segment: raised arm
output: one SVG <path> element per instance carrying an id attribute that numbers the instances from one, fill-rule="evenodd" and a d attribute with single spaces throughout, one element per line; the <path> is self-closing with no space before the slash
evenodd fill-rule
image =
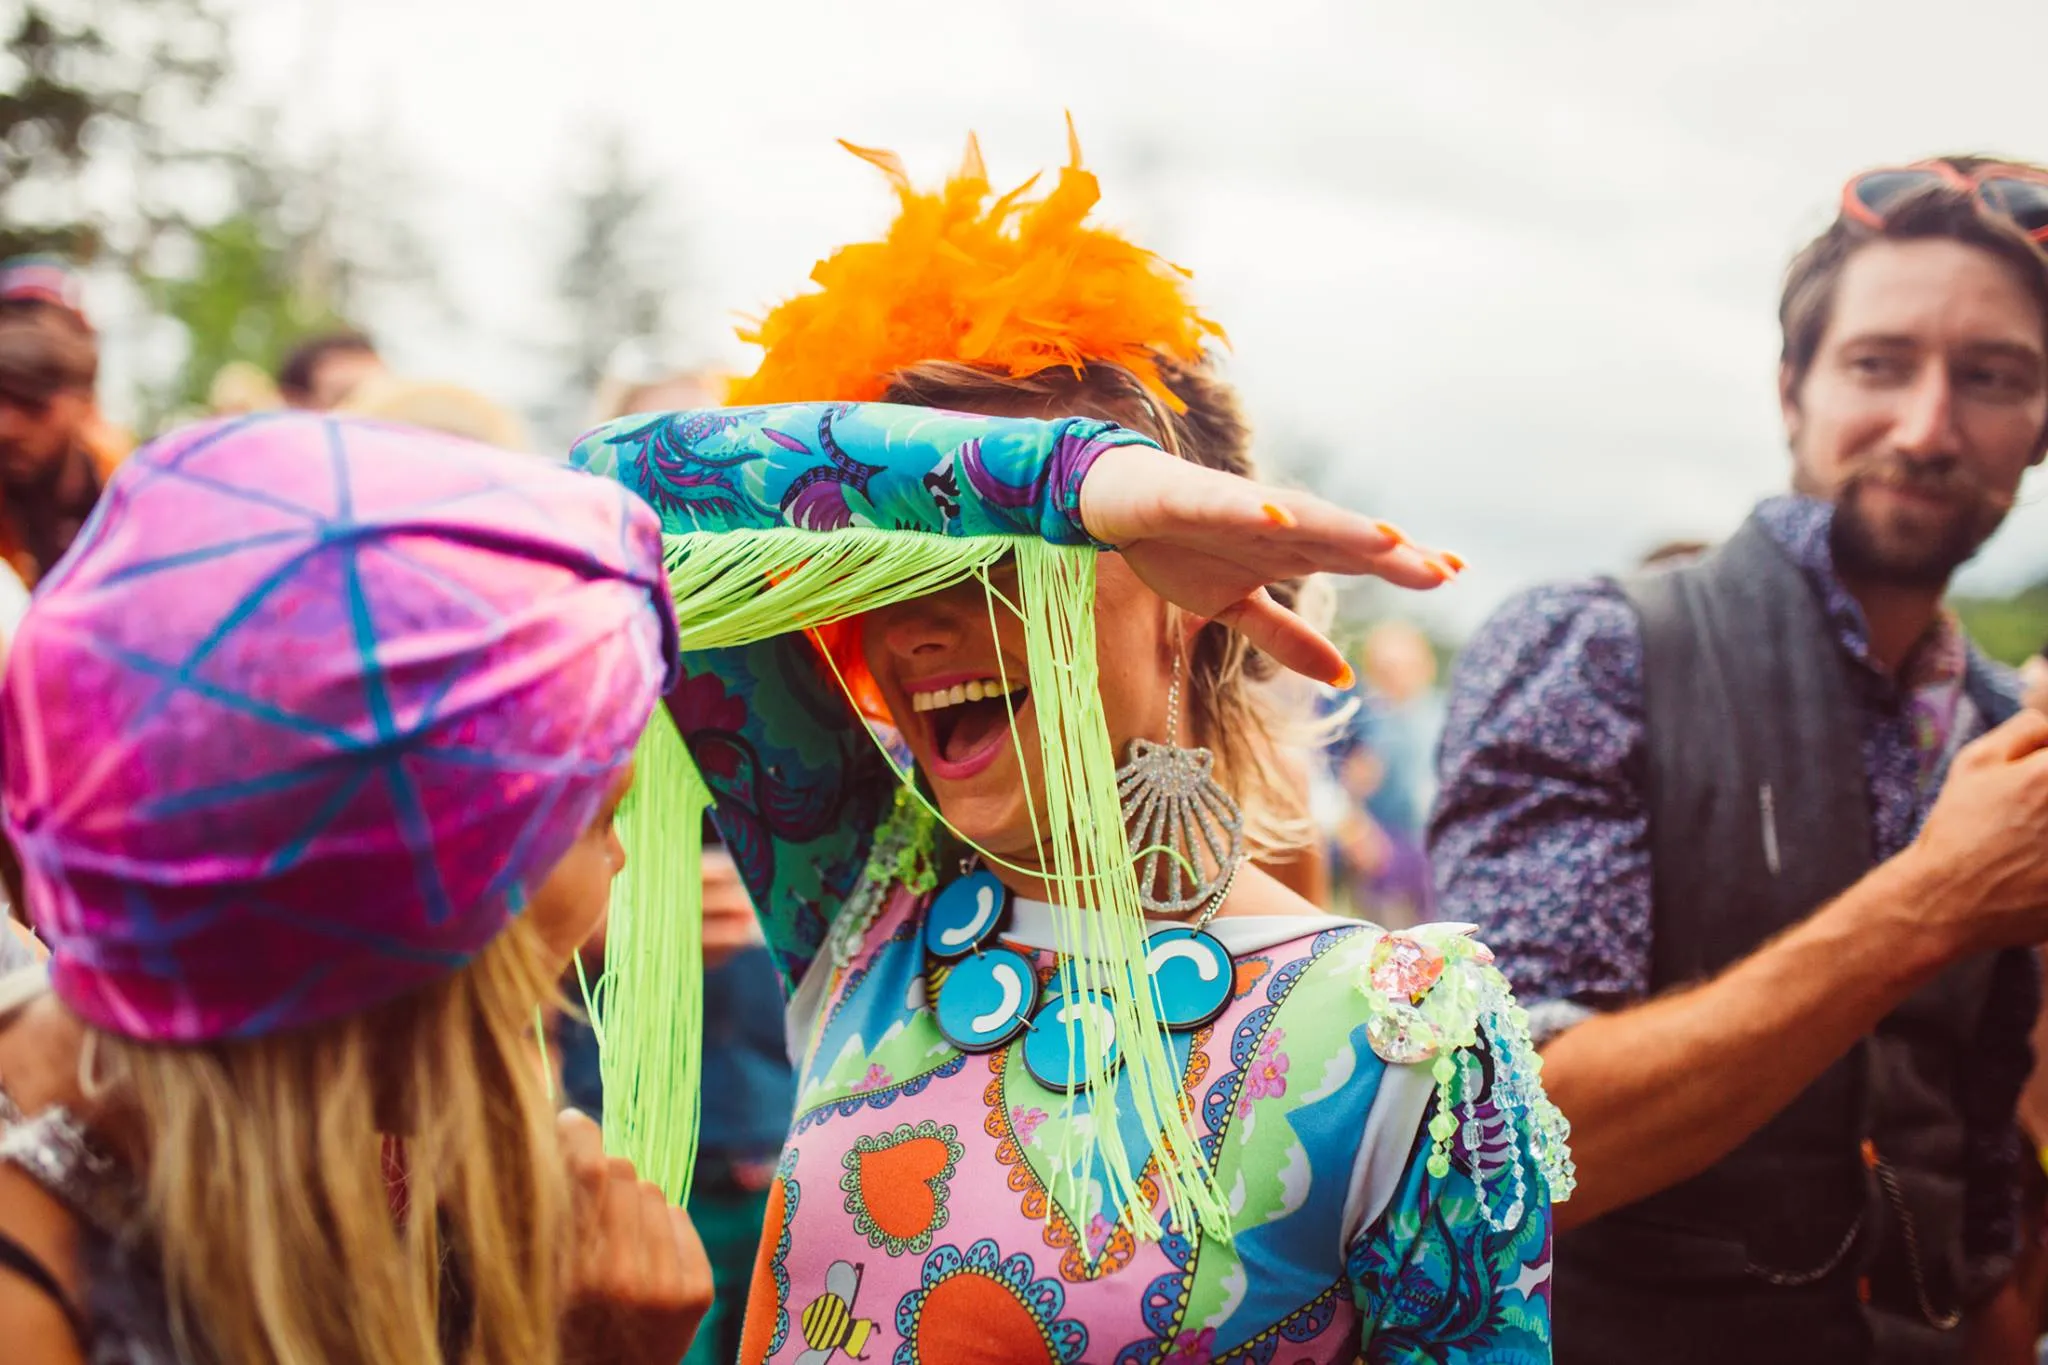
<path id="1" fill-rule="evenodd" d="M 575 447 L 573 462 L 626 483 L 657 509 L 669 534 L 876 529 L 926 535 L 1037 538 L 1058 544 L 1116 546 L 1139 577 L 1171 603 L 1239 631 L 1285 666 L 1327 680 L 1345 669 L 1335 646 L 1265 592 L 1266 584 L 1307 572 L 1372 574 L 1409 588 L 1437 587 L 1455 570 L 1379 524 L 1296 491 L 1273 488 L 1178 461 L 1134 433 L 1094 419 L 1006 420 L 876 404 L 803 404 L 624 418 L 588 435 Z M 691 648 L 692 618 L 682 616 L 684 680 L 669 704 L 715 797 L 715 821 L 730 845 L 789 980 L 802 972 L 858 875 L 890 786 L 886 764 L 814 654 L 799 639 L 784 634 L 729 648 Z"/>
<path id="2" fill-rule="evenodd" d="M 577 443 L 571 462 L 625 483 L 658 511 L 669 534 L 792 527 L 823 531 L 862 526 L 953 535 L 1041 536 L 1059 543 L 1087 543 L 1077 512 L 1080 482 L 1102 451 L 1143 440 L 1106 422 L 991 419 L 880 405 L 807 404 L 634 416 L 600 427 Z M 788 986 L 797 982 L 862 870 L 877 825 L 898 781 L 869 731 L 803 635 L 785 634 L 730 648 L 690 649 L 691 621 L 682 620 L 682 680 L 667 702 L 715 799 L 713 820 L 742 873 Z"/>
<path id="3" fill-rule="evenodd" d="M 577 442 L 571 462 L 618 479 L 651 503 L 669 534 L 781 527 L 821 530 L 862 527 L 952 535 L 1037 536 L 1058 544 L 1089 544 L 1079 511 L 1081 484 L 1101 453 L 1123 446 L 1156 448 L 1142 436 L 1109 422 L 1079 418 L 1050 421 L 984 417 L 894 405 L 810 403 L 630 416 L 598 428 Z"/>

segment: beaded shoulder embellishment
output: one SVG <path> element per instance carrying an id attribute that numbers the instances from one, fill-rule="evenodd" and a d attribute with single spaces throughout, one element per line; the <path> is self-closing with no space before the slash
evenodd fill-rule
<path id="1" fill-rule="evenodd" d="M 898 788 L 892 809 L 877 829 L 869 857 L 856 886 L 834 922 L 828 942 L 833 964 L 845 971 L 858 959 L 868 930 L 886 903 L 890 889 L 900 883 L 918 895 L 930 891 L 938 879 L 931 859 L 936 821 L 929 809 L 906 789 Z"/>
<path id="2" fill-rule="evenodd" d="M 1568 1145 L 1569 1125 L 1541 1087 L 1541 1059 L 1530 1039 L 1526 1018 L 1485 945 L 1471 937 L 1473 925 L 1438 923 L 1379 935 L 1368 953 L 1358 983 L 1368 1010 L 1367 1037 L 1376 1054 L 1394 1066 L 1430 1064 L 1437 1091 L 1427 1168 L 1438 1180 L 1448 1175 L 1454 1152 L 1472 1173 L 1482 1212 L 1491 1226 L 1504 1230 L 1520 1225 L 1529 1195 L 1517 1149 L 1525 1140 L 1555 1202 L 1567 1200 L 1576 1181 Z"/>

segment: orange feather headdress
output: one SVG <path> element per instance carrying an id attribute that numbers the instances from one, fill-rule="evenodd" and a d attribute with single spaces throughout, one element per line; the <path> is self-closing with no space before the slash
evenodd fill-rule
<path id="1" fill-rule="evenodd" d="M 1070 159 L 1050 193 L 1031 199 L 1037 176 L 994 200 L 977 141 L 971 136 L 959 171 L 937 192 L 916 190 L 896 154 L 841 143 L 888 175 L 901 202 L 898 217 L 881 239 L 844 246 L 817 264 L 810 277 L 819 289 L 788 299 L 739 334 L 766 352 L 755 374 L 732 382 L 726 401 L 736 405 L 815 400 L 864 401 L 881 398 L 892 373 L 926 361 L 959 361 L 1023 378 L 1057 366 L 1079 371 L 1089 363 L 1113 363 L 1131 372 L 1153 397 L 1178 413 L 1185 407 L 1161 377 L 1156 358 L 1198 363 L 1209 338 L 1223 339 L 1222 329 L 1196 309 L 1188 294 L 1188 273 L 1110 230 L 1084 223 L 1101 195 L 1096 177 L 1081 166 L 1080 146 L 1068 119 Z"/>

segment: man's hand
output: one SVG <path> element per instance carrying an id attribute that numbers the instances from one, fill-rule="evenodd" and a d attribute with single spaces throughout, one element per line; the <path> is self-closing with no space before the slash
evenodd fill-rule
<path id="1" fill-rule="evenodd" d="M 2021 677 L 2023 688 L 2023 704 L 2048 716 L 2048 653 L 2033 655 L 2021 669 Z"/>
<path id="2" fill-rule="evenodd" d="M 732 859 L 722 848 L 705 848 L 702 860 L 703 898 L 703 961 L 707 969 L 719 966 L 740 950 L 763 943 L 764 937 L 750 898 Z"/>
<path id="3" fill-rule="evenodd" d="M 2020 714 L 1961 750 L 1920 836 L 1900 859 L 1931 888 L 1946 893 L 1933 896 L 1928 907 L 1933 923 L 1954 936 L 1959 956 L 2048 939 L 2048 715 L 2025 709 Z"/>
<path id="4" fill-rule="evenodd" d="M 570 1288 L 570 1313 L 563 1330 L 564 1360 L 609 1365 L 673 1365 L 683 1357 L 712 1302 L 713 1280 L 706 1252 L 683 1210 L 669 1206 L 657 1185 L 637 1179 L 631 1161 L 605 1155 L 598 1125 L 582 1113 L 567 1110 L 558 1119 L 558 1135 L 574 1190 L 575 1246 Z"/>

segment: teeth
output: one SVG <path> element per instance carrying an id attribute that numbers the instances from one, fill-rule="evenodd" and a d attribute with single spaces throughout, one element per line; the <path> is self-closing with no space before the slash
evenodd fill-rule
<path id="1" fill-rule="evenodd" d="M 969 702 L 1002 698 L 1006 695 L 1002 682 L 997 679 L 983 679 L 940 689 L 911 693 L 912 710 L 917 713 L 930 712 Z"/>

